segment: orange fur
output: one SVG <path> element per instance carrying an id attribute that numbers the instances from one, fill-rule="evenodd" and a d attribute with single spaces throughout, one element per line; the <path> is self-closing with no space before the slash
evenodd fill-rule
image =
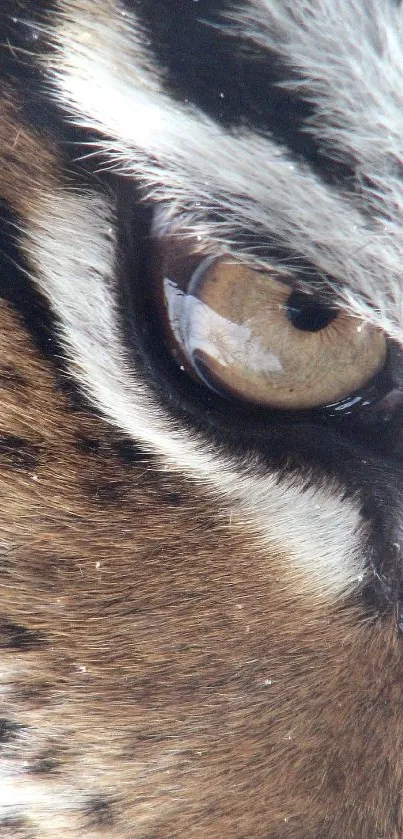
<path id="1" fill-rule="evenodd" d="M 36 835 L 42 839 L 314 839 L 398 839 L 403 835 L 401 690 L 403 653 L 391 621 L 364 620 L 358 605 L 333 606 L 319 601 L 308 603 L 281 577 L 281 555 L 273 551 L 257 557 L 250 536 L 237 525 L 227 526 L 208 494 L 176 475 L 160 471 L 151 456 L 124 458 L 126 442 L 88 407 L 72 403 L 68 382 L 41 354 L 18 314 L 4 301 L 0 307 L 0 592 L 0 715 L 10 722 L 0 758 L 3 795 L 10 814 L 1 835 L 15 839 Z M 12 206 L 23 228 L 42 185 L 52 188 L 57 169 L 50 151 L 19 122 L 18 108 L 7 101 L 0 110 L 0 143 L 3 148 L 0 193 Z"/>

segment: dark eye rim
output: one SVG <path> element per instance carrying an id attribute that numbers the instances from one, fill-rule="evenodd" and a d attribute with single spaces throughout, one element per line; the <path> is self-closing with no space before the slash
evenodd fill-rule
<path id="1" fill-rule="evenodd" d="M 318 413 L 329 419 L 341 419 L 357 415 L 357 413 L 369 410 L 387 394 L 394 386 L 389 372 L 390 362 L 390 345 L 387 345 L 387 349 L 385 361 L 383 366 L 366 384 L 363 388 L 357 390 L 340 400 L 326 405 L 308 412 L 309 414 Z"/>
<path id="2" fill-rule="evenodd" d="M 308 409 L 298 409 L 288 410 L 248 403 L 217 390 L 205 375 L 193 376 L 188 366 L 183 365 L 179 359 L 174 356 L 168 346 L 159 314 L 155 309 L 155 301 L 152 296 L 148 299 L 150 308 L 146 316 L 148 328 L 142 332 L 147 345 L 146 352 L 157 378 L 167 382 L 171 401 L 174 389 L 179 395 L 179 400 L 185 409 L 190 405 L 199 405 L 201 411 L 207 410 L 209 414 L 215 410 L 231 414 L 235 412 L 239 418 L 245 417 L 245 423 L 256 419 L 260 422 L 295 424 L 308 421 L 328 424 L 330 422 L 337 424 L 358 420 L 384 398 L 387 393 L 395 387 L 389 371 L 390 349 L 388 344 L 384 365 L 366 384 L 363 388 L 354 391 L 346 397 L 333 403 Z"/>
<path id="3" fill-rule="evenodd" d="M 198 422 L 214 423 L 214 416 L 220 416 L 223 422 L 231 422 L 233 417 L 242 425 L 274 427 L 278 423 L 289 425 L 311 422 L 315 425 L 329 425 L 348 429 L 351 424 L 360 425 L 361 419 L 371 415 L 372 410 L 396 385 L 390 372 L 390 347 L 388 346 L 384 366 L 364 387 L 338 402 L 305 410 L 298 409 L 288 410 L 252 405 L 219 393 L 215 392 L 183 370 L 168 350 L 160 319 L 156 308 L 154 280 L 155 256 L 152 228 L 154 209 L 145 203 L 131 200 L 128 205 L 124 191 L 122 203 L 122 235 L 120 239 L 118 273 L 119 281 L 121 321 L 126 344 L 132 348 L 134 358 L 159 400 L 183 417 L 184 413 Z"/>
<path id="4" fill-rule="evenodd" d="M 210 402 L 215 399 L 219 404 L 246 416 L 267 417 L 274 421 L 297 422 L 309 419 L 329 421 L 331 419 L 338 421 L 367 410 L 383 397 L 394 386 L 387 377 L 389 350 L 386 344 L 386 356 L 383 366 L 362 387 L 351 392 L 340 400 L 308 408 L 280 408 L 273 406 L 255 404 L 231 394 L 219 386 L 203 362 L 203 358 L 198 359 L 196 354 L 190 363 L 182 349 L 173 343 L 171 331 L 164 322 L 163 310 L 162 283 L 158 281 L 158 274 L 155 270 L 155 261 L 154 256 L 151 260 L 150 275 L 150 286 L 152 290 L 152 308 L 156 316 L 156 330 L 160 333 L 166 352 L 170 355 L 177 372 L 188 377 L 188 388 L 194 387 L 199 391 L 206 391 L 203 397 Z M 289 289 L 289 294 L 285 308 L 288 317 L 287 309 L 295 304 L 302 307 L 302 323 L 292 325 L 302 331 L 315 333 L 326 327 L 338 317 L 340 311 L 330 300 L 303 290 L 300 284 L 293 288 L 289 283 L 283 282 Z M 213 263 L 221 258 L 191 251 L 185 264 L 187 268 L 192 265 L 191 275 L 204 262 Z M 161 256 L 161 250 L 157 247 L 157 265 Z M 152 250 L 155 239 L 150 237 L 149 246 Z"/>
<path id="5" fill-rule="evenodd" d="M 390 349 L 388 345 L 384 367 L 361 389 L 356 391 L 338 402 L 312 409 L 289 411 L 252 405 L 219 393 L 194 377 L 178 363 L 167 348 L 159 318 L 152 308 L 140 315 L 141 322 L 140 348 L 148 380 L 158 399 L 183 421 L 187 418 L 198 425 L 210 427 L 212 431 L 220 427 L 222 433 L 226 428 L 229 437 L 233 436 L 233 429 L 243 429 L 250 440 L 261 438 L 266 432 L 268 436 L 278 427 L 307 426 L 319 428 L 331 428 L 348 437 L 350 433 L 361 438 L 361 431 L 376 426 L 379 421 L 377 417 L 377 407 L 388 393 L 396 387 L 389 370 Z"/>

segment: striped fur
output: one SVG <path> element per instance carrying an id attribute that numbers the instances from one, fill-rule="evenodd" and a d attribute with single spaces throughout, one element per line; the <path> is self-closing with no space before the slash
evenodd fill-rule
<path id="1" fill-rule="evenodd" d="M 401 263 L 402 7 L 390 0 L 250 0 L 246 2 L 59 0 L 55 3 L 11 3 L 5 4 L 0 105 L 0 194 L 1 200 L 0 333 L 0 837 L 53 839 L 281 839 L 397 839 L 403 835 L 401 731 L 401 619 L 403 336 Z M 313 293 L 382 330 L 389 342 L 387 368 L 361 405 L 293 415 L 259 411 L 220 399 L 176 368 L 161 345 L 149 289 L 152 235 L 165 229 L 203 254 L 233 255 L 254 268 L 279 272 L 293 287 Z"/>

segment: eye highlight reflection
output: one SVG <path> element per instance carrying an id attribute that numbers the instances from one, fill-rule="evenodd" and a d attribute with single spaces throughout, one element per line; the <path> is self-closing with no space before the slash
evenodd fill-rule
<path id="1" fill-rule="evenodd" d="M 163 310 L 165 329 L 173 357 L 193 376 L 221 395 L 257 406 L 285 410 L 306 410 L 336 403 L 364 387 L 385 365 L 387 346 L 383 334 L 372 326 L 322 303 L 310 295 L 295 291 L 279 279 L 277 273 L 255 271 L 230 257 L 201 257 L 187 263 L 188 271 L 175 258 L 172 263 L 162 260 L 159 294 Z"/>

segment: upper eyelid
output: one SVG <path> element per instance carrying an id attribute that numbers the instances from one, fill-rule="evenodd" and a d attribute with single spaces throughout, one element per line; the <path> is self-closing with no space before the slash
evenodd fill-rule
<path id="1" fill-rule="evenodd" d="M 227 254 L 229 259 L 237 259 L 241 262 L 246 262 L 250 268 L 262 273 L 274 272 L 278 281 L 289 287 L 291 293 L 297 291 L 308 294 L 320 303 L 341 310 L 340 299 L 336 294 L 331 283 L 327 283 L 319 274 L 314 275 L 314 271 L 312 267 L 312 275 L 316 278 L 310 282 L 308 277 L 309 273 L 304 269 L 300 270 L 298 266 L 287 268 L 286 263 L 273 259 L 272 264 L 268 261 L 246 260 L 241 256 L 231 252 Z M 222 259 L 225 255 L 217 249 L 213 243 L 207 239 L 203 241 L 203 237 L 195 233 L 192 225 L 187 223 L 187 215 L 179 213 L 176 217 L 169 208 L 159 207 L 154 212 L 150 231 L 151 237 L 161 238 L 165 236 L 178 237 L 181 242 L 181 247 L 186 248 L 186 242 L 189 241 L 189 257 L 192 253 L 197 254 L 200 248 L 200 259 L 210 256 Z M 290 264 L 294 260 L 290 259 Z"/>

